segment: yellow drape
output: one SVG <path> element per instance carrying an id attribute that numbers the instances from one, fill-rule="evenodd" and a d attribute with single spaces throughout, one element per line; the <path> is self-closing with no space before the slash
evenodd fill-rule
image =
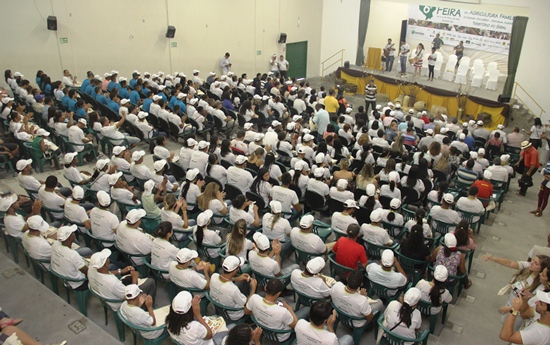
<path id="1" fill-rule="evenodd" d="M 382 53 L 382 49 L 380 48 L 376 48 L 370 47 L 368 50 L 367 56 L 366 63 L 367 68 L 377 70 L 381 70 L 382 68 L 381 61 Z"/>
<path id="2" fill-rule="evenodd" d="M 458 99 L 454 96 L 449 97 L 436 95 L 428 92 L 422 89 L 416 94 L 416 101 L 425 101 L 429 110 L 434 105 L 439 105 L 446 108 L 449 116 L 456 117 L 458 113 Z M 469 99 L 468 98 L 463 115 L 471 115 L 477 118 L 477 115 L 483 112 L 491 114 L 492 121 L 490 130 L 496 129 L 498 124 L 504 124 L 505 118 L 502 114 L 504 107 L 492 107 L 484 106 Z M 390 100 L 398 98 L 403 92 L 399 85 L 386 83 L 374 77 L 378 92 L 383 94 L 387 94 Z M 357 85 L 358 89 L 358 93 L 364 93 L 365 86 L 371 77 L 352 77 L 341 70 L 341 78 L 347 82 Z M 409 105 L 403 105 L 406 107 Z"/>

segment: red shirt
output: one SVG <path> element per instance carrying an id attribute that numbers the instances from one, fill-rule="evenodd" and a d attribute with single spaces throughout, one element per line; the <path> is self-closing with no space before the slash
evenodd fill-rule
<path id="1" fill-rule="evenodd" d="M 480 198 L 484 199 L 488 199 L 492 196 L 493 192 L 493 186 L 489 181 L 483 180 L 476 180 L 472 185 L 472 186 L 476 186 L 478 189 L 478 193 L 477 197 Z M 486 206 L 488 205 L 483 205 Z"/>
<path id="2" fill-rule="evenodd" d="M 357 269 L 358 267 L 358 262 L 366 265 L 368 261 L 365 250 L 365 248 L 354 240 L 352 240 L 347 237 L 341 237 L 336 243 L 332 249 L 332 251 L 336 253 L 336 262 L 342 265 L 350 268 Z"/>
<path id="3" fill-rule="evenodd" d="M 537 148 L 536 150 L 532 145 L 528 150 L 522 150 L 520 153 L 524 160 L 524 165 L 526 168 L 530 168 L 532 164 L 536 166 L 534 167 L 538 169 L 540 165 Z"/>

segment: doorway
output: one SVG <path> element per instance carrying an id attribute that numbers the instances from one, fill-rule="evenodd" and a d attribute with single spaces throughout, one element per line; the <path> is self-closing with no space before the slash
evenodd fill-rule
<path id="1" fill-rule="evenodd" d="M 301 41 L 303 42 L 288 43 L 286 46 L 286 59 L 289 63 L 288 77 L 292 78 L 305 78 L 307 74 L 307 61 L 308 41 Z"/>

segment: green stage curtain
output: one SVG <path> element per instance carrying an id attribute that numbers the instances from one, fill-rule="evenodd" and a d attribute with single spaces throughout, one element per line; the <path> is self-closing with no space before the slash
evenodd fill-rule
<path id="1" fill-rule="evenodd" d="M 369 19 L 370 11 L 371 0 L 361 0 L 360 7 L 360 14 L 358 30 L 358 43 L 356 59 L 356 65 L 363 66 L 365 62 L 364 46 L 368 24 Z"/>
<path id="2" fill-rule="evenodd" d="M 503 94 L 507 95 L 511 95 L 513 90 L 517 68 L 519 61 L 523 42 L 527 24 L 528 20 L 528 17 L 515 16 L 513 22 L 511 34 L 509 53 L 508 60 L 508 75 L 504 87 Z"/>

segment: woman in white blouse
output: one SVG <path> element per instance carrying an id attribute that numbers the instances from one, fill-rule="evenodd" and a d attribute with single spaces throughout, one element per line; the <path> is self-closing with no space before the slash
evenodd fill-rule
<path id="1" fill-rule="evenodd" d="M 207 210 L 197 215 L 197 225 L 194 230 L 194 236 L 196 241 L 196 245 L 199 247 L 204 244 L 205 245 L 220 245 L 222 242 L 222 238 L 220 237 L 218 232 L 211 230 L 207 228 L 211 221 L 213 214 L 212 210 Z M 215 258 L 219 256 L 219 249 L 208 249 L 209 257 Z"/>
<path id="2" fill-rule="evenodd" d="M 179 249 L 171 243 L 170 244 L 170 239 L 173 235 L 173 227 L 171 223 L 166 221 L 162 221 L 159 225 L 157 229 L 154 234 L 155 238 L 152 243 L 151 258 L 151 264 L 154 266 L 162 269 L 168 271 L 170 262 L 175 261 Z M 170 276 L 167 274 L 162 274 L 166 279 Z"/>
<path id="3" fill-rule="evenodd" d="M 228 208 L 226 203 L 224 202 L 225 192 L 221 192 L 218 184 L 214 182 L 210 182 L 210 183 L 206 185 L 204 192 L 197 198 L 198 205 L 200 210 L 204 211 L 208 210 L 212 211 L 215 215 L 219 216 L 220 215 L 224 216 L 228 214 Z M 222 223 L 224 217 L 215 217 L 214 220 L 216 224 Z"/>

